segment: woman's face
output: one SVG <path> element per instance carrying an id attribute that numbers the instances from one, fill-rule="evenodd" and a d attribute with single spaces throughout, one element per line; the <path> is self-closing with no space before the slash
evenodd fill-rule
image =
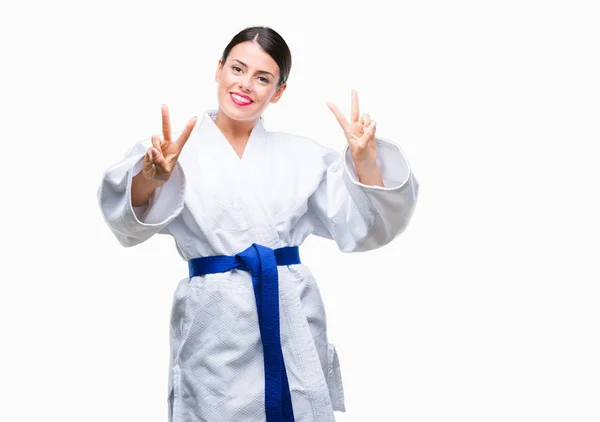
<path id="1" fill-rule="evenodd" d="M 278 87 L 278 83 L 280 74 L 278 65 L 271 56 L 264 52 L 256 42 L 244 42 L 233 47 L 224 65 L 220 58 L 216 73 L 216 82 L 218 82 L 218 100 L 221 110 L 229 117 L 236 120 L 255 120 L 259 118 L 269 103 L 277 103 L 286 87 L 286 83 Z"/>

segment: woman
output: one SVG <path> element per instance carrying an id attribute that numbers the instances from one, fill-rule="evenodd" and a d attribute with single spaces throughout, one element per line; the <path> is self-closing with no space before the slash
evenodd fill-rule
<path id="1" fill-rule="evenodd" d="M 348 143 L 342 155 L 306 137 L 265 130 L 260 117 L 269 104 L 277 102 L 285 90 L 291 65 L 290 50 L 278 33 L 267 27 L 248 27 L 236 35 L 226 48 L 216 70 L 219 109 L 207 111 L 197 125 L 194 117 L 180 133 L 172 134 L 167 106 L 162 107 L 163 135 L 137 142 L 124 159 L 106 170 L 97 196 L 106 221 L 122 246 L 131 247 L 158 233 L 173 235 L 181 257 L 188 262 L 189 276 L 181 279 L 175 291 L 171 319 L 169 390 L 169 422 L 265 421 L 334 422 L 334 411 L 345 411 L 341 375 L 335 347 L 327 341 L 325 312 L 316 281 L 308 268 L 300 262 L 297 246 L 310 234 L 332 239 L 343 252 L 369 251 L 389 243 L 406 228 L 416 204 L 418 185 L 398 145 L 375 136 L 375 124 L 366 113 L 359 118 L 357 93 L 352 91 L 352 112 L 349 122 L 333 104 L 328 104 L 344 131 Z"/>

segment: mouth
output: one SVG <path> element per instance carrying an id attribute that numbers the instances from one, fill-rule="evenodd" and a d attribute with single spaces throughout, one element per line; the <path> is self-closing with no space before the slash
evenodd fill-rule
<path id="1" fill-rule="evenodd" d="M 239 106 L 247 106 L 253 103 L 254 101 L 248 97 L 237 93 L 230 93 L 230 97 L 235 104 Z"/>

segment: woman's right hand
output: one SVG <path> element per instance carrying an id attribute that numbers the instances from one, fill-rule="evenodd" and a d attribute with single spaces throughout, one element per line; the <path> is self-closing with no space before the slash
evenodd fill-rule
<path id="1" fill-rule="evenodd" d="M 156 187 L 162 186 L 169 178 L 174 168 L 178 158 L 196 123 L 197 117 L 195 116 L 189 121 L 180 135 L 175 141 L 171 140 L 171 130 L 169 112 L 167 105 L 163 103 L 162 108 L 162 121 L 163 139 L 161 140 L 159 135 L 152 135 L 152 145 L 147 151 L 144 157 L 143 167 L 141 171 L 142 177 Z"/>

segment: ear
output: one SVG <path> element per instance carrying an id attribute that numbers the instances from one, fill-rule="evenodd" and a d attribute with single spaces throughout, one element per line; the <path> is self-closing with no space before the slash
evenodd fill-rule
<path id="1" fill-rule="evenodd" d="M 215 74 L 215 81 L 218 83 L 220 83 L 220 74 L 223 66 L 222 59 L 219 59 L 217 67 Z"/>
<path id="2" fill-rule="evenodd" d="M 281 85 L 273 96 L 270 102 L 271 103 L 277 103 L 280 98 L 285 90 L 287 86 L 287 82 L 285 82 L 285 83 Z"/>

